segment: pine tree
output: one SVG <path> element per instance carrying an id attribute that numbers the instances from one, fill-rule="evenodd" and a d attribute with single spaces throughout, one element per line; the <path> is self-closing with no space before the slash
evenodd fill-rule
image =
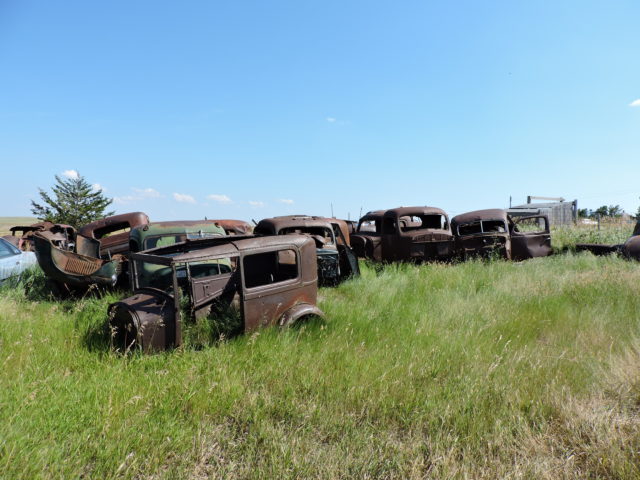
<path id="1" fill-rule="evenodd" d="M 55 223 L 68 224 L 76 228 L 106 216 L 114 215 L 113 211 L 105 213 L 105 209 L 112 203 L 112 199 L 105 197 L 101 190 L 94 191 L 93 187 L 79 174 L 67 180 L 55 175 L 56 183 L 52 188 L 53 196 L 39 188 L 39 192 L 43 205 L 31 200 L 32 212 L 38 219 Z"/>

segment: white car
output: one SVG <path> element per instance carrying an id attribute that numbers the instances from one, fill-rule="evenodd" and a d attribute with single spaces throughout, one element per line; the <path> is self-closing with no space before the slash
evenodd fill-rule
<path id="1" fill-rule="evenodd" d="M 37 264 L 37 260 L 34 252 L 23 252 L 4 239 L 0 238 L 0 285 L 8 278 L 19 275 L 25 270 L 32 266 Z"/>

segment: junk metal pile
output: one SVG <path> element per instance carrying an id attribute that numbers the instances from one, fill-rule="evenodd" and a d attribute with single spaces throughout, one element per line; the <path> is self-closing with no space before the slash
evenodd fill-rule
<path id="1" fill-rule="evenodd" d="M 402 207 L 368 212 L 357 223 L 326 217 L 298 215 L 263 219 L 254 226 L 239 220 L 219 220 L 151 222 L 145 213 L 135 212 L 109 217 L 86 225 L 77 230 L 70 226 L 46 222 L 11 228 L 12 235 L 3 238 L 22 251 L 35 251 L 39 265 L 59 292 L 85 291 L 90 288 L 119 286 L 132 292 L 131 296 L 109 306 L 109 316 L 116 347 L 124 351 L 140 349 L 146 352 L 166 350 L 182 344 L 181 324 L 203 317 L 223 315 L 230 310 L 240 316 L 244 332 L 271 325 L 289 326 L 310 318 L 324 315 L 317 305 L 317 286 L 335 286 L 347 278 L 359 275 L 358 257 L 377 262 L 444 262 L 479 257 L 497 257 L 515 261 L 552 255 L 549 219 L 544 215 L 511 218 L 503 209 L 478 210 L 449 218 L 442 209 L 431 207 Z M 623 245 L 584 245 L 578 247 L 598 253 L 618 252 L 640 261 L 640 221 L 631 238 Z"/>

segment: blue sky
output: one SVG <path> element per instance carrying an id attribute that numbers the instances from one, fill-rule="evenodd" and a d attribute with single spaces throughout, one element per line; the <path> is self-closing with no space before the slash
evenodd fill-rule
<path id="1" fill-rule="evenodd" d="M 55 174 L 77 171 L 104 189 L 118 213 L 143 209 L 154 219 L 226 218 L 257 219 L 280 214 L 299 213 L 327 215 L 356 218 L 360 211 L 406 205 L 434 205 L 454 214 L 478 208 L 503 207 L 524 202 L 527 194 L 577 198 L 582 208 L 615 203 L 634 213 L 640 204 L 640 1 L 496 1 L 416 2 L 334 1 L 112 1 L 108 2 L 0 0 L 0 161 L 3 169 L 0 216 L 30 215 L 29 200 L 53 184 Z"/>

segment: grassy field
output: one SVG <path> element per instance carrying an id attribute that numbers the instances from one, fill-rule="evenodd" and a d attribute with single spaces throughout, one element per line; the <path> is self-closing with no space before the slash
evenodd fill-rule
<path id="1" fill-rule="evenodd" d="M 11 233 L 9 229 L 14 226 L 19 225 L 29 225 L 39 221 L 35 218 L 31 217 L 0 217 L 0 236 L 7 235 Z"/>
<path id="2" fill-rule="evenodd" d="M 123 357 L 110 352 L 105 332 L 106 306 L 119 295 L 57 302 L 42 297 L 42 277 L 34 276 L 24 288 L 0 290 L 0 478 L 587 478 L 640 478 L 640 265 L 617 258 L 568 253 L 520 263 L 498 261 L 445 265 L 395 265 L 381 269 L 363 264 L 363 277 L 321 292 L 321 304 L 328 321 L 288 331 L 265 330 L 198 349 L 191 345 L 162 355 Z M 565 235 L 566 248 L 579 233 Z"/>

